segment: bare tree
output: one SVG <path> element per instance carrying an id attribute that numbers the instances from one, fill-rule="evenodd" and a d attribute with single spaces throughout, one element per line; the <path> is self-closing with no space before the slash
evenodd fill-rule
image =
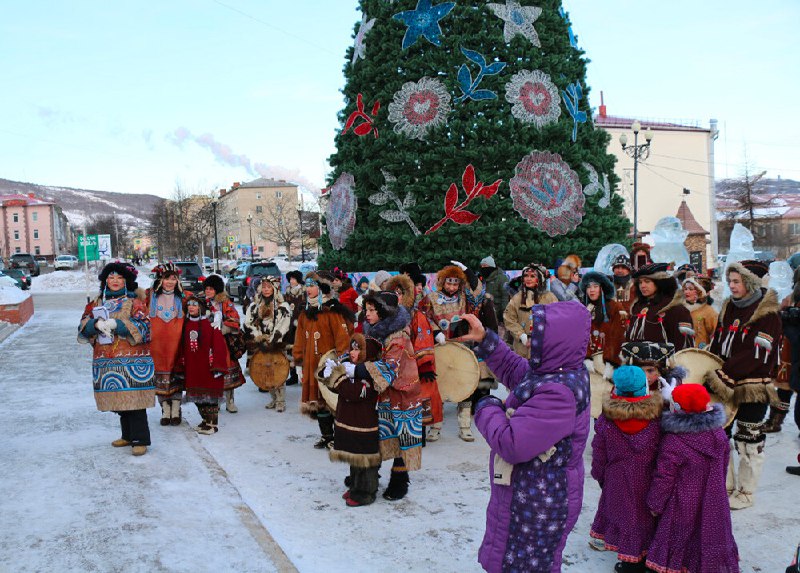
<path id="1" fill-rule="evenodd" d="M 301 246 L 301 229 L 299 212 L 291 198 L 278 199 L 265 205 L 263 213 L 254 217 L 253 224 L 255 234 L 260 238 L 274 243 L 286 249 L 287 255 L 291 255 L 293 245 Z"/>
<path id="2" fill-rule="evenodd" d="M 756 175 L 750 176 L 750 166 L 746 163 L 744 167 L 744 173 L 741 178 L 726 181 L 721 184 L 719 190 L 724 196 L 732 201 L 734 207 L 728 215 L 728 219 L 741 222 L 746 219 L 748 229 L 755 234 L 755 210 L 761 207 L 769 206 L 772 202 L 772 198 L 761 196 L 764 191 L 760 183 L 766 174 L 765 170 Z"/>
<path id="3" fill-rule="evenodd" d="M 107 234 L 111 236 L 112 242 L 112 253 L 119 257 L 124 257 L 132 252 L 132 243 L 130 230 L 119 219 L 116 214 L 109 215 L 98 216 L 88 221 L 86 225 L 86 234 Z"/>

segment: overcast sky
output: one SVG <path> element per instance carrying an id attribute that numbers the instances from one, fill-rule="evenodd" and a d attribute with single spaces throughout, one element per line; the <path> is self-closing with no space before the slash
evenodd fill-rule
<path id="1" fill-rule="evenodd" d="M 316 187 L 324 185 L 342 98 L 344 54 L 360 15 L 356 0 L 173 0 L 163 1 L 95 0 L 6 2 L 0 20 L 0 110 L 0 177 L 43 184 L 168 196 L 178 181 L 191 190 L 203 191 L 253 179 L 261 174 L 298 179 Z M 597 108 L 603 90 L 609 114 L 630 117 L 698 120 L 707 126 L 709 118 L 718 118 L 721 131 L 717 146 L 717 177 L 738 176 L 746 156 L 753 170 L 767 169 L 769 175 L 800 180 L 800 131 L 796 103 L 800 90 L 798 26 L 800 22 L 800 1 L 768 0 L 759 4 L 748 0 L 564 0 L 576 34 L 589 59 L 590 104 Z M 394 1 L 401 9 L 414 0 Z M 522 5 L 537 5 L 536 0 L 522 0 Z"/>

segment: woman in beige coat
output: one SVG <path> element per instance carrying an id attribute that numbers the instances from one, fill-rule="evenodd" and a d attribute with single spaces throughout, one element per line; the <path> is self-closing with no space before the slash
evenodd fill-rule
<path id="1" fill-rule="evenodd" d="M 542 265 L 531 263 L 524 268 L 521 276 L 511 281 L 510 285 L 513 287 L 519 284 L 519 290 L 512 297 L 503 314 L 507 335 L 514 351 L 526 359 L 530 357 L 529 337 L 532 329 L 531 310 L 534 305 L 539 305 L 549 304 L 558 300 L 555 295 L 547 290 L 548 270 Z"/>

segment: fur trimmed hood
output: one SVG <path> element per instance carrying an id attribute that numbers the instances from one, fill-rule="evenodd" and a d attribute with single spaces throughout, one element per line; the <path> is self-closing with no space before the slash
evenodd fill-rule
<path id="1" fill-rule="evenodd" d="M 414 306 L 415 300 L 415 285 L 411 278 L 406 275 L 402 274 L 400 275 L 395 275 L 388 281 L 384 290 L 394 292 L 399 289 L 402 293 L 400 300 L 400 304 L 410 310 Z"/>
<path id="2" fill-rule="evenodd" d="M 714 403 L 710 411 L 694 414 L 669 412 L 665 412 L 662 418 L 662 429 L 664 432 L 677 434 L 684 433 L 698 433 L 719 428 L 723 428 L 726 422 L 726 413 L 723 406 L 718 403 Z"/>
<path id="3" fill-rule="evenodd" d="M 593 283 L 599 284 L 601 288 L 606 300 L 611 300 L 615 298 L 616 290 L 610 279 L 605 275 L 596 271 L 590 271 L 582 276 L 580 283 L 580 289 L 585 295 L 587 287 Z"/>
<path id="4" fill-rule="evenodd" d="M 454 265 L 449 265 L 444 267 L 437 272 L 437 290 L 440 292 L 444 292 L 444 284 L 446 279 L 451 278 L 457 278 L 462 282 L 460 290 L 463 291 L 468 281 L 466 273 L 460 268 Z"/>
<path id="5" fill-rule="evenodd" d="M 632 400 L 620 397 L 615 397 L 607 396 L 603 401 L 603 414 L 607 419 L 616 421 L 635 420 L 652 420 L 660 417 L 663 409 L 663 399 L 660 394 L 652 394 L 644 398 Z"/>
<path id="6" fill-rule="evenodd" d="M 366 323 L 364 325 L 364 336 L 380 341 L 382 345 L 388 337 L 388 336 L 407 327 L 410 323 L 411 319 L 409 312 L 404 306 L 399 306 L 396 314 L 380 321 L 373 325 Z"/>
<path id="7" fill-rule="evenodd" d="M 749 293 L 754 293 L 761 289 L 763 285 L 762 278 L 746 268 L 745 266 L 738 262 L 733 262 L 725 269 L 725 275 L 726 279 L 729 279 L 730 273 L 735 272 L 740 274 L 745 285 Z"/>

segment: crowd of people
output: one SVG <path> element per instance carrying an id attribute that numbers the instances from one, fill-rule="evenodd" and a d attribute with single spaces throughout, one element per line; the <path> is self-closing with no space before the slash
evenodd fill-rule
<path id="1" fill-rule="evenodd" d="M 111 262 L 100 272 L 100 295 L 85 307 L 77 340 L 93 345 L 93 381 L 97 409 L 119 414 L 122 436 L 111 443 L 143 456 L 152 442 L 145 412 L 159 400 L 162 426 L 179 426 L 185 404 L 194 402 L 202 420 L 195 430 L 209 436 L 220 431 L 220 407 L 235 415 L 235 389 L 249 379 L 270 398 L 265 407 L 278 413 L 286 411 L 285 385 L 302 384 L 299 411 L 317 422 L 320 435 L 313 448 L 327 451 L 331 461 L 349 464 L 343 499 L 349 508 L 372 504 L 378 496 L 380 463 L 391 462 L 390 478 L 382 497 L 393 502 L 408 496 L 411 472 L 421 468 L 423 447 L 440 439 L 444 416 L 439 382 L 453 366 L 438 349 L 457 346 L 477 361 L 472 383 L 458 396 L 456 420 L 461 440 L 473 442 L 473 424 L 489 444 L 491 491 L 486 531 L 478 558 L 487 571 L 560 571 L 562 550 L 581 510 L 584 478 L 583 453 L 594 423 L 591 474 L 603 490 L 588 541 L 595 550 L 617 552 L 616 572 L 739 572 L 729 511 L 752 507 L 764 462 L 766 433 L 781 431 L 794 393 L 800 390 L 800 269 L 794 273 L 794 291 L 782 301 L 766 284 L 768 267 L 758 260 L 729 264 L 723 278 L 730 291 L 717 313 L 712 300 L 713 280 L 691 264 L 676 268 L 650 260 L 648 245 L 636 243 L 629 254 L 615 258 L 609 272 L 583 271 L 580 256 L 568 255 L 551 272 L 534 261 L 512 280 L 488 255 L 474 270 L 455 260 L 439 269 L 431 285 L 417 262 L 404 263 L 394 274 L 384 270 L 356 281 L 342 270 L 287 273 L 283 292 L 280 277 L 261 277 L 250 284 L 243 318 L 227 295 L 222 278 L 211 274 L 197 296 L 182 291 L 179 270 L 171 262 L 154 267 L 155 282 L 145 293 L 137 287 L 135 266 Z M 687 372 L 685 361 L 700 356 L 711 367 Z M 500 382 L 509 389 L 505 401 L 492 394 Z M 795 399 L 794 420 L 800 426 L 800 405 Z M 787 467 L 788 472 L 800 476 L 800 467 Z"/>

